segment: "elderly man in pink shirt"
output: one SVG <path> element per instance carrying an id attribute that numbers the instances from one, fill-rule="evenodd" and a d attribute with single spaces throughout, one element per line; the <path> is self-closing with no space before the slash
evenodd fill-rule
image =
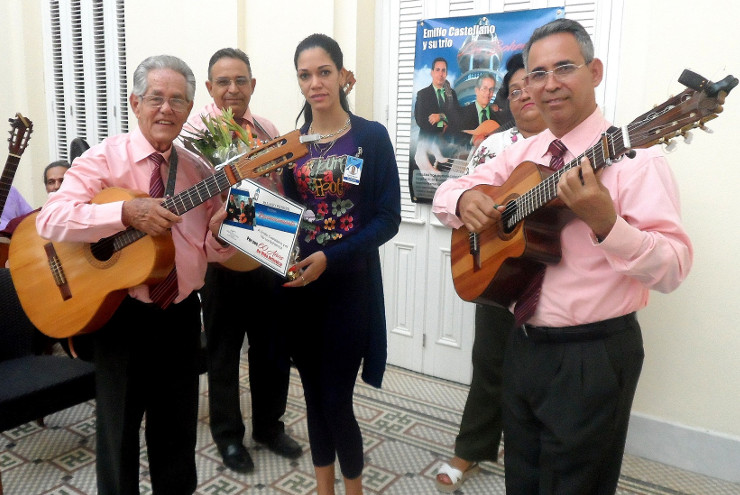
<path id="1" fill-rule="evenodd" d="M 224 215 L 220 198 L 209 200 L 180 216 L 161 206 L 164 194 L 176 194 L 198 183 L 212 173 L 186 151 L 173 145 L 192 107 L 195 85 L 193 73 L 183 61 L 173 56 L 162 55 L 147 58 L 135 69 L 129 102 L 138 120 L 138 128 L 128 133 L 107 138 L 74 161 L 59 190 L 50 196 L 37 218 L 36 225 L 40 236 L 57 241 L 93 242 L 131 227 L 154 237 L 171 230 L 175 250 L 175 268 L 168 279 L 176 282 L 168 287 L 142 285 L 130 288 L 127 296 L 107 323 L 92 336 L 96 369 L 96 445 L 98 494 L 139 493 L 140 444 L 139 433 L 142 420 L 146 414 L 145 435 L 153 493 L 189 494 L 195 491 L 197 480 L 195 464 L 200 334 L 200 304 L 196 291 L 202 287 L 208 259 L 224 259 L 234 251 L 223 246 L 214 233 Z M 111 187 L 149 192 L 156 197 L 141 197 L 101 204 L 89 202 L 100 192 Z"/>
<path id="2" fill-rule="evenodd" d="M 587 159 L 562 174 L 557 185 L 557 196 L 577 216 L 560 231 L 561 261 L 546 267 L 534 313 L 525 314 L 510 338 L 504 362 L 504 423 L 506 480 L 507 492 L 522 494 L 614 493 L 618 479 L 631 407 L 644 356 L 641 332 L 634 313 L 647 305 L 649 289 L 668 293 L 678 287 L 690 270 L 693 254 L 691 243 L 681 223 L 678 189 L 668 164 L 657 148 L 637 151 L 634 158 L 624 160 L 595 174 Z M 597 107 L 594 90 L 603 77 L 603 63 L 594 57 L 592 41 L 582 26 L 575 21 L 560 19 L 537 29 L 524 49 L 528 89 L 549 128 L 536 136 L 514 144 L 467 176 L 445 182 L 436 192 L 432 210 L 442 222 L 456 229 L 463 225 L 472 233 L 498 227 L 504 208 L 483 192 L 471 188 L 479 184 L 502 185 L 520 163 L 529 160 L 546 166 L 558 152 L 550 144 L 557 139 L 566 149 L 563 162 L 567 163 L 598 142 L 610 126 Z"/>

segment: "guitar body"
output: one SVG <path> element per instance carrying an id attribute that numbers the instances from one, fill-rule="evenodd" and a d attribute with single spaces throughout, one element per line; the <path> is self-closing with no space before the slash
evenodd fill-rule
<path id="1" fill-rule="evenodd" d="M 261 266 L 261 264 L 253 258 L 248 255 L 238 251 L 236 254 L 224 261 L 219 263 L 223 267 L 233 271 L 244 272 L 251 271 Z"/>
<path id="2" fill-rule="evenodd" d="M 40 237 L 37 232 L 35 224 L 37 212 L 22 221 L 13 234 L 10 245 L 10 272 L 22 306 L 31 321 L 40 331 L 53 338 L 65 338 L 97 330 L 110 318 L 126 295 L 129 288 L 144 284 L 152 284 L 165 278 L 173 266 L 175 251 L 170 234 L 154 237 L 147 235 L 102 259 L 93 252 L 94 243 L 74 242 L 51 242 Z M 99 193 L 92 202 L 97 204 L 125 200 L 146 195 L 116 188 L 109 188 Z M 48 249 L 52 246 L 58 262 L 51 264 Z M 62 271 L 66 282 L 60 285 L 59 279 L 54 276 Z"/>
<path id="3" fill-rule="evenodd" d="M 453 231 L 451 241 L 451 262 L 453 281 L 457 293 L 463 300 L 485 304 L 496 304 L 507 307 L 519 297 L 534 274 L 545 264 L 554 264 L 560 260 L 561 254 L 559 239 L 561 228 L 574 216 L 561 202 L 556 200 L 520 222 L 509 232 L 500 229 L 489 229 L 478 234 L 479 256 L 471 254 L 468 230 L 463 226 Z M 531 162 L 522 162 L 502 186 L 480 185 L 473 188 L 487 194 L 497 204 L 506 205 L 531 189 L 552 173 L 550 169 Z"/>

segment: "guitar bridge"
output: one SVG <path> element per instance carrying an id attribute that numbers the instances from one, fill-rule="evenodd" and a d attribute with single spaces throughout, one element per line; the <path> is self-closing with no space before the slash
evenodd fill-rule
<path id="1" fill-rule="evenodd" d="M 480 269 L 481 265 L 480 256 L 480 249 L 479 236 L 477 233 L 469 232 L 469 253 L 473 256 L 474 260 L 474 269 Z"/>
<path id="2" fill-rule="evenodd" d="M 60 291 L 63 300 L 69 300 L 72 296 L 65 274 L 58 256 L 52 243 L 51 242 L 44 244 L 44 247 L 53 278 Z"/>

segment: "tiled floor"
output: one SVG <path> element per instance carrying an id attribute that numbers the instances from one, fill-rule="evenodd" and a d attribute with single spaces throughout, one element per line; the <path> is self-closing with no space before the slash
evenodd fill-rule
<path id="1" fill-rule="evenodd" d="M 357 382 L 355 406 L 362 427 L 366 453 L 364 480 L 367 493 L 418 495 L 438 493 L 434 486 L 434 475 L 440 462 L 450 456 L 467 391 L 466 387 L 389 366 L 382 391 Z M 6 495 L 95 495 L 94 402 L 89 402 L 46 418 L 47 428 L 40 428 L 34 422 L 0 434 L 0 467 Z M 256 465 L 255 473 L 240 475 L 224 469 L 208 429 L 207 381 L 202 377 L 197 453 L 200 495 L 300 495 L 314 491 L 313 469 L 308 451 L 297 461 L 290 461 L 276 456 L 251 442 L 247 443 Z M 724 495 L 740 494 L 740 485 L 710 478 L 634 457 L 625 456 L 618 494 Z M 505 494 L 502 464 L 485 463 L 481 474 L 467 481 L 457 493 L 468 495 Z M 293 437 L 308 446 L 302 391 L 299 378 L 294 370 L 285 421 Z M 151 493 L 147 472 L 146 451 L 142 446 L 141 494 Z M 243 364 L 242 375 L 243 407 L 248 412 L 247 367 Z M 337 493 L 344 493 L 339 481 Z"/>

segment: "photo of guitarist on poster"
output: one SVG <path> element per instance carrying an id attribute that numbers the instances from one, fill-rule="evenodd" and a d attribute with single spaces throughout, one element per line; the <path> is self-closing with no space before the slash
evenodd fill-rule
<path id="1" fill-rule="evenodd" d="M 511 54 L 521 51 L 534 29 L 564 15 L 564 7 L 527 10 L 515 12 L 422 20 L 417 25 L 414 71 L 414 91 L 409 164 L 409 188 L 412 202 L 431 203 L 438 186 L 448 178 L 458 177 L 464 174 L 469 157 L 483 136 L 513 126 L 505 95 L 497 96 L 505 71 L 506 62 Z"/>

